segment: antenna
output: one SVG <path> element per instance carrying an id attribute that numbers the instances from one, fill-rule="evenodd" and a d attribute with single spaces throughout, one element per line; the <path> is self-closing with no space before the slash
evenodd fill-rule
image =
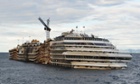
<path id="1" fill-rule="evenodd" d="M 83 26 L 83 32 L 85 35 L 85 26 Z"/>
<path id="2" fill-rule="evenodd" d="M 76 26 L 76 31 L 78 34 L 78 26 Z"/>

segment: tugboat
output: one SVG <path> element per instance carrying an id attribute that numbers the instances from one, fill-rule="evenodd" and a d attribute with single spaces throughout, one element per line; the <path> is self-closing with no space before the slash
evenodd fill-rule
<path id="1" fill-rule="evenodd" d="M 90 35 L 90 36 L 84 33 L 79 33 L 75 32 L 72 28 L 72 30 L 68 32 L 64 32 L 59 36 L 55 37 L 52 41 L 52 39 L 50 39 L 50 33 L 51 29 L 49 27 L 49 18 L 47 21 L 47 26 L 41 18 L 39 18 L 40 22 L 45 26 L 46 36 L 46 41 L 43 42 L 45 43 L 41 43 L 37 40 L 33 40 L 30 42 L 25 42 L 24 44 L 16 46 L 18 47 L 10 50 L 9 49 L 10 55 L 10 59 L 16 60 L 27 61 L 31 61 L 36 63 L 47 64 L 55 65 L 60 66 L 75 68 L 86 69 L 104 69 L 102 70 L 111 69 L 123 69 L 127 67 L 127 62 L 131 62 L 130 61 L 132 57 L 129 53 L 123 53 L 118 50 L 108 39 L 100 38 L 93 35 Z"/>

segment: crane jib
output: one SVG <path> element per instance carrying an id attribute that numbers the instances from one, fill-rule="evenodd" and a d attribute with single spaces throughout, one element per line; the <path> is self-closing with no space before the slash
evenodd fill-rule
<path id="1" fill-rule="evenodd" d="M 38 18 L 41 23 L 45 26 L 44 30 L 51 31 L 51 30 L 40 17 Z"/>

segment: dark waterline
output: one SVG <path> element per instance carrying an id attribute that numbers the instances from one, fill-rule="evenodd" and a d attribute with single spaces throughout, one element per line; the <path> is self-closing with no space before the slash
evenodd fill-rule
<path id="1" fill-rule="evenodd" d="M 9 54 L 7 53 L 0 53 L 0 84 L 67 84 L 65 83 L 70 84 L 140 84 L 140 54 L 133 54 L 133 58 L 131 62 L 129 63 L 128 64 L 128 68 L 124 70 L 87 70 L 77 69 L 73 69 L 58 67 L 54 66 L 37 64 L 31 63 L 21 62 L 19 61 L 9 60 Z"/>

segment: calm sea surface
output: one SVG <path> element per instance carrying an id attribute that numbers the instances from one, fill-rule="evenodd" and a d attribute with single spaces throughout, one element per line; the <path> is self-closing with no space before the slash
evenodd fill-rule
<path id="1" fill-rule="evenodd" d="M 21 62 L 19 61 L 9 60 L 9 54 L 7 53 L 0 53 L 0 84 L 140 84 L 140 54 L 133 54 L 133 58 L 129 64 L 128 62 L 128 68 L 124 70 L 89 70 L 75 69 L 71 69 L 59 67 L 54 66 L 37 64 L 31 63 Z"/>

